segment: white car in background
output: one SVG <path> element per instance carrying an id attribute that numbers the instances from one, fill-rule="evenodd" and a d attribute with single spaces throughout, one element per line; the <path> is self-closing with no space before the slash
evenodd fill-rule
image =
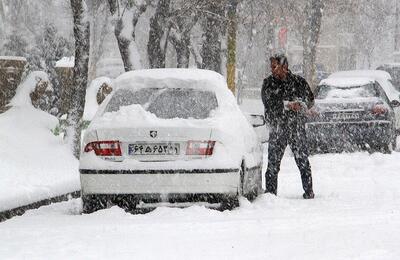
<path id="1" fill-rule="evenodd" d="M 83 206 L 83 212 L 88 213 L 114 204 L 130 210 L 152 208 L 162 205 L 179 207 L 196 204 L 219 208 L 231 208 L 238 205 L 238 196 L 245 196 L 251 200 L 261 191 L 262 147 L 252 127 L 240 110 L 233 95 L 227 87 L 224 77 L 215 72 L 197 69 L 156 69 L 127 72 L 111 83 L 114 90 L 101 105 L 85 133 L 80 160 L 80 172 Z"/>
<path id="2" fill-rule="evenodd" d="M 361 77 L 376 80 L 385 92 L 391 103 L 396 105 L 392 107 L 394 111 L 395 115 L 395 124 L 396 134 L 399 135 L 400 133 L 400 92 L 393 86 L 392 81 L 390 74 L 384 71 L 378 70 L 353 70 L 349 71 L 342 71 L 336 72 L 331 74 L 328 78 L 347 78 Z"/>

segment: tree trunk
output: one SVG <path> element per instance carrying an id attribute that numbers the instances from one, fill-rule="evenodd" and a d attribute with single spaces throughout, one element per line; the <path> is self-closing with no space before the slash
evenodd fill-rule
<path id="1" fill-rule="evenodd" d="M 249 39 L 245 48 L 244 49 L 243 57 L 248 57 L 248 55 L 252 52 L 254 44 L 254 41 L 257 33 L 255 29 L 256 24 L 255 15 L 255 6 L 254 2 L 250 4 L 250 8 L 251 12 L 250 19 L 250 24 L 248 29 L 248 37 Z M 244 79 L 246 72 L 247 65 L 252 62 L 252 61 L 246 58 L 245 58 L 241 64 L 241 68 L 238 71 L 237 85 L 236 92 L 237 103 L 242 104 L 243 99 L 242 94 L 245 87 L 244 83 Z M 268 58 L 267 67 L 269 64 L 269 55 Z"/>
<path id="2" fill-rule="evenodd" d="M 91 42 L 90 40 L 91 52 L 89 61 L 89 65 L 88 82 L 90 82 L 95 78 L 97 73 L 97 64 L 102 56 L 104 51 L 104 40 L 108 33 L 108 26 L 110 22 L 110 17 L 108 13 L 107 7 L 96 7 L 91 14 Z"/>
<path id="3" fill-rule="evenodd" d="M 165 68 L 165 59 L 167 40 L 165 35 L 166 31 L 166 27 L 167 19 L 169 15 L 169 9 L 171 0 L 160 0 L 158 3 L 155 14 L 150 20 L 149 40 L 147 46 L 148 52 L 149 64 L 151 68 Z"/>
<path id="4" fill-rule="evenodd" d="M 190 51 L 189 47 L 190 45 L 190 35 L 186 34 L 184 34 L 180 36 L 182 36 L 182 39 L 178 42 L 180 43 L 175 44 L 175 48 L 177 56 L 177 67 L 180 68 L 187 68 L 189 67 Z"/>
<path id="5" fill-rule="evenodd" d="M 90 25 L 89 20 L 85 18 L 86 12 L 84 9 L 84 5 L 83 0 L 70 0 L 73 17 L 73 27 L 75 42 L 75 54 L 74 77 L 72 107 L 69 111 L 67 120 L 69 126 L 69 130 L 67 134 L 69 139 L 72 138 L 71 142 L 73 153 L 76 158 L 79 158 L 81 148 L 80 145 L 80 141 L 82 126 L 82 118 L 84 110 L 86 89 L 87 85 L 90 44 Z"/>
<path id="6" fill-rule="evenodd" d="M 129 3 L 127 1 L 126 6 L 120 6 L 120 2 L 117 0 L 108 0 L 110 12 L 114 17 L 114 34 L 117 40 L 118 46 L 124 66 L 125 71 L 130 71 L 136 69 L 140 69 L 142 66 L 140 60 L 139 53 L 137 49 L 136 42 L 136 37 L 135 30 L 140 16 L 146 11 L 147 7 L 151 2 L 148 0 L 144 1 L 142 4 L 138 5 L 132 10 L 133 7 L 129 7 Z M 127 14 L 132 16 L 131 20 L 132 24 L 132 32 L 123 32 L 127 29 L 124 24 L 124 15 L 128 15 Z"/>
<path id="7" fill-rule="evenodd" d="M 210 2 L 208 8 L 208 12 L 203 23 L 203 42 L 201 51 L 202 61 L 202 68 L 212 70 L 221 73 L 221 65 L 222 61 L 221 56 L 221 48 L 220 33 L 222 29 L 222 22 L 221 18 L 223 15 L 224 7 L 222 3 L 224 1 L 217 1 L 215 2 Z"/>
<path id="8" fill-rule="evenodd" d="M 124 66 L 125 71 L 129 71 L 133 70 L 133 66 L 131 61 L 130 58 L 130 53 L 129 46 L 131 42 L 131 39 L 129 39 L 121 35 L 123 28 L 124 28 L 122 16 L 116 20 L 116 23 L 114 29 L 114 33 L 117 40 L 118 45 L 121 56 Z"/>
<path id="9" fill-rule="evenodd" d="M 323 0 L 310 0 L 306 7 L 307 13 L 307 18 L 305 19 L 305 23 L 303 35 L 303 70 L 305 78 L 310 85 L 313 90 L 316 86 L 316 75 L 315 66 L 317 45 L 319 40 L 322 17 L 323 13 L 322 12 L 324 7 Z"/>
<path id="10" fill-rule="evenodd" d="M 227 80 L 228 88 L 233 92 L 231 93 L 236 94 L 235 78 L 236 72 L 236 44 L 237 22 L 237 10 L 238 0 L 229 0 L 228 5 L 228 38 L 227 49 Z"/>
<path id="11" fill-rule="evenodd" d="M 173 45 L 175 49 L 177 58 L 177 68 L 189 68 L 191 41 L 190 32 L 193 27 L 197 21 L 197 15 L 193 14 L 189 14 L 184 12 L 182 13 L 177 12 L 173 16 L 173 21 L 171 21 L 171 27 L 169 35 L 169 40 Z M 188 20 L 187 17 L 191 17 Z"/>
<path id="12" fill-rule="evenodd" d="M 396 1 L 395 26 L 395 35 L 394 48 L 395 52 L 398 51 L 400 51 L 400 5 L 399 1 Z"/>
<path id="13" fill-rule="evenodd" d="M 5 28 L 6 19 L 4 11 L 3 2 L 4 1 L 0 0 L 0 43 L 2 46 L 2 38 L 4 38 L 4 36 L 5 32 L 3 28 Z"/>

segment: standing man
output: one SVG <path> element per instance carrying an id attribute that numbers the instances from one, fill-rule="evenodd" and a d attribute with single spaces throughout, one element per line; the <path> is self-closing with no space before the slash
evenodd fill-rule
<path id="1" fill-rule="evenodd" d="M 283 155 L 288 144 L 293 152 L 296 163 L 300 171 L 302 181 L 302 185 L 305 192 L 302 197 L 305 199 L 310 199 L 314 198 L 314 194 L 312 184 L 311 167 L 308 158 L 308 152 L 305 128 L 306 114 L 307 110 L 312 107 L 314 100 L 313 94 L 305 79 L 297 75 L 292 74 L 288 67 L 287 56 L 280 54 L 270 57 L 270 62 L 272 75 L 265 79 L 263 83 L 261 95 L 265 110 L 265 117 L 270 126 L 270 130 L 268 152 L 268 165 L 266 173 L 266 192 L 277 195 L 277 183 L 280 166 Z"/>

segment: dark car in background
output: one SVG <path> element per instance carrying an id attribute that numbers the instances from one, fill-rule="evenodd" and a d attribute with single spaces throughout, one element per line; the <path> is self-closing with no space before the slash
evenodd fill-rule
<path id="1" fill-rule="evenodd" d="M 323 64 L 317 63 L 316 66 L 316 71 L 317 79 L 318 83 L 322 80 L 328 77 L 330 73 L 328 72 Z M 292 66 L 291 71 L 295 74 L 304 77 L 304 73 L 303 66 L 302 64 L 296 64 Z"/>
<path id="2" fill-rule="evenodd" d="M 388 64 L 384 64 L 376 68 L 378 70 L 382 70 L 387 72 L 391 75 L 392 79 L 392 83 L 395 88 L 399 91 L 400 91 L 400 63 L 386 63 Z"/>
<path id="3" fill-rule="evenodd" d="M 359 78 L 359 77 L 363 78 L 367 78 L 375 80 L 382 88 L 385 92 L 386 95 L 393 104 L 400 102 L 400 91 L 396 89 L 396 88 L 392 83 L 392 77 L 388 72 L 380 70 L 351 70 L 349 71 L 338 71 L 333 73 L 328 77 L 329 79 L 334 78 Z M 400 133 L 400 106 L 392 106 L 395 116 L 395 128 L 398 136 Z"/>
<path id="4" fill-rule="evenodd" d="M 322 81 L 317 87 L 315 93 L 315 105 L 309 112 L 308 122 L 306 123 L 306 127 L 310 150 L 312 153 L 321 152 L 351 150 L 355 148 L 366 149 L 370 151 L 375 151 L 390 152 L 394 149 L 396 144 L 395 123 L 395 118 L 392 106 L 397 106 L 400 104 L 395 101 L 391 102 L 378 82 L 371 78 L 346 78 L 330 78 Z"/>

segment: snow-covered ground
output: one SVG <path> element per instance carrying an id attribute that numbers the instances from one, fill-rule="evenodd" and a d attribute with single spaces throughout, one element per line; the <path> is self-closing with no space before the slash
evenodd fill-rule
<path id="1" fill-rule="evenodd" d="M 279 178 L 279 188 L 277 197 L 265 194 L 260 196 L 252 203 L 242 199 L 240 208 L 230 211 L 221 212 L 196 206 L 184 209 L 159 208 L 152 212 L 144 215 L 131 215 L 116 207 L 104 210 L 88 215 L 80 215 L 81 205 L 80 198 L 28 211 L 25 215 L 0 223 L 0 258 L 5 259 L 200 259 L 399 259 L 400 255 L 400 179 L 399 175 L 400 161 L 400 153 L 395 152 L 390 155 L 361 153 L 316 155 L 311 158 L 316 196 L 315 200 L 303 200 L 300 177 L 293 158 L 286 153 Z"/>
<path id="2" fill-rule="evenodd" d="M 80 189 L 78 166 L 78 161 L 72 156 L 70 151 L 60 138 L 53 135 L 51 131 L 56 126 L 57 122 L 56 118 L 44 112 L 32 108 L 24 107 L 14 107 L 0 116 L 0 212 L 22 206 L 45 199 L 75 191 Z"/>
<path id="3" fill-rule="evenodd" d="M 232 211 L 221 212 L 197 206 L 184 209 L 161 208 L 144 215 L 132 215 L 116 207 L 85 215 L 81 215 L 81 199 L 75 199 L 29 211 L 23 215 L 0 223 L 0 259 L 220 259 L 400 259 L 400 175 L 400 153 L 384 154 L 369 154 L 365 152 L 317 155 L 311 157 L 316 198 L 312 200 L 303 200 L 300 177 L 293 158 L 287 150 L 282 163 L 277 197 L 265 194 L 261 195 L 252 203 L 242 198 L 240 207 Z M 14 104 L 13 108 L 0 115 L 0 180 L 0 205 L 3 210 L 79 189 L 78 164 L 64 143 L 50 132 L 57 122 L 54 117 L 30 107 Z M 250 102 L 242 104 L 242 109 L 247 110 L 246 106 L 253 108 L 259 105 Z"/>

